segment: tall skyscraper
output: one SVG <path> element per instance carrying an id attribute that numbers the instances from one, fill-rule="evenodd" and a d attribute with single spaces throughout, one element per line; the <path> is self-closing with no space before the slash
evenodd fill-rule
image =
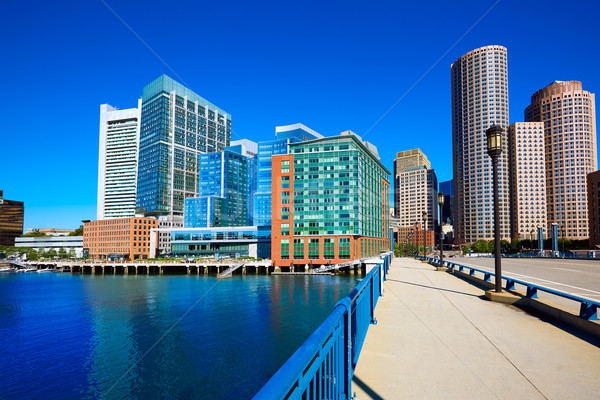
<path id="1" fill-rule="evenodd" d="M 428 217 L 426 229 L 435 231 L 438 223 L 437 188 L 437 178 L 428 159 L 420 149 L 414 149 L 396 153 L 398 154 L 394 162 L 394 213 L 395 217 L 399 222 L 401 227 L 408 227 L 422 222 L 422 213 L 427 211 Z"/>
<path id="2" fill-rule="evenodd" d="M 138 100 L 138 108 L 120 110 L 107 104 L 101 104 L 100 109 L 100 127 L 98 181 L 97 214 L 97 220 L 116 218 L 132 217 L 135 215 L 136 201 L 137 172 L 141 100 Z"/>
<path id="3" fill-rule="evenodd" d="M 440 182 L 439 185 L 439 191 L 444 193 L 444 204 L 442 208 L 442 215 L 439 216 L 440 224 L 448 224 L 453 225 L 452 214 L 452 210 L 454 202 L 453 196 L 454 186 L 453 179 L 448 181 Z"/>
<path id="4" fill-rule="evenodd" d="M 198 196 L 198 169 L 197 160 L 199 154 L 210 153 L 221 151 L 230 144 L 231 126 L 231 116 L 184 86 L 164 74 L 143 88 L 142 97 L 137 196 L 137 210 L 147 216 L 158 215 L 183 215 L 185 198 Z"/>
<path id="5" fill-rule="evenodd" d="M 494 236 L 494 218 L 492 162 L 487 153 L 486 130 L 494 124 L 507 130 L 509 120 L 507 64 L 507 51 L 505 47 L 493 45 L 479 48 L 471 51 L 457 59 L 451 66 L 452 88 L 452 120 L 454 195 L 455 202 L 454 215 L 455 242 L 460 243 L 471 243 L 480 239 L 491 240 Z M 510 239 L 508 148 L 505 133 L 502 145 L 502 152 L 498 163 L 500 214 L 500 231 L 502 239 Z"/>
<path id="6" fill-rule="evenodd" d="M 0 190 L 0 245 L 9 246 L 15 246 L 15 238 L 23 234 L 24 210 L 24 202 L 9 200 L 4 199 L 2 190 Z"/>
<path id="7" fill-rule="evenodd" d="M 577 81 L 556 81 L 532 95 L 530 104 L 525 111 L 525 120 L 544 122 L 546 190 L 548 228 L 553 222 L 566 229 L 566 237 L 574 239 L 588 239 L 588 223 L 586 175 L 597 170 L 596 124 L 595 111 L 595 95 L 582 89 L 582 83 Z"/>
<path id="8" fill-rule="evenodd" d="M 258 147 L 257 172 L 257 186 L 253 201 L 254 206 L 253 225 L 266 226 L 271 226 L 271 199 L 272 195 L 271 186 L 271 157 L 274 155 L 289 154 L 290 148 L 290 144 L 319 138 L 323 138 L 323 136 L 302 124 L 299 123 L 295 124 L 276 127 L 276 137 L 275 141 L 259 142 Z"/>
<path id="9" fill-rule="evenodd" d="M 540 122 L 518 122 L 510 125 L 508 138 L 509 146 L 509 162 L 511 174 L 510 181 L 510 194 L 512 215 L 511 220 L 511 237 L 522 240 L 527 238 L 531 239 L 530 234 L 532 230 L 536 232 L 538 227 L 547 228 L 546 198 L 546 187 L 544 153 L 544 125 Z"/>

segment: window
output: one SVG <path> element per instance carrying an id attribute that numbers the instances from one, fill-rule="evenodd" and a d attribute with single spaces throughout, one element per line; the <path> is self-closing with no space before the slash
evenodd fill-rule
<path id="1" fill-rule="evenodd" d="M 308 248 L 309 254 L 309 259 L 318 259 L 319 257 L 319 239 L 309 239 L 309 250 Z"/>
<path id="2" fill-rule="evenodd" d="M 303 259 L 304 257 L 304 239 L 294 239 L 294 246 L 293 250 L 294 254 L 294 259 Z"/>
<path id="3" fill-rule="evenodd" d="M 283 160 L 281 163 L 281 173 L 289 173 L 289 160 Z"/>
<path id="4" fill-rule="evenodd" d="M 282 239 L 281 242 L 281 258 L 284 259 L 289 259 L 289 239 Z"/>
<path id="5" fill-rule="evenodd" d="M 289 184 L 290 178 L 289 176 L 282 176 L 281 179 L 282 179 L 281 188 L 286 189 L 290 187 L 290 182 Z"/>

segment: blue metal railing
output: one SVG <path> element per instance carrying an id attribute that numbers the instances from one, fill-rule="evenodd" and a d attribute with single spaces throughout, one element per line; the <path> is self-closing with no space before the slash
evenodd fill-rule
<path id="1" fill-rule="evenodd" d="M 378 265 L 369 272 L 351 292 L 347 297 L 338 301 L 333 311 L 326 319 L 260 390 L 252 400 L 299 399 L 351 399 L 351 381 L 369 325 L 376 323 L 374 312 L 379 296 L 383 296 L 382 282 L 386 279 L 393 253 L 389 252 L 381 255 Z"/>
<path id="2" fill-rule="evenodd" d="M 505 290 L 515 290 L 515 284 L 519 284 L 526 287 L 526 298 L 538 298 L 538 291 L 544 292 L 575 301 L 580 303 L 579 317 L 588 320 L 598 320 L 598 314 L 597 312 L 600 307 L 600 302 L 587 298 L 574 295 L 539 285 L 509 277 L 501 276 L 506 282 Z M 495 277 L 495 273 L 477 268 L 456 263 L 444 259 L 443 266 L 453 269 L 457 269 L 461 272 L 466 269 L 470 276 L 474 276 L 476 271 L 484 275 L 484 281 L 491 281 L 491 276 Z M 427 257 L 428 261 L 439 264 L 439 258 Z M 418 258 L 423 259 L 423 255 Z"/>

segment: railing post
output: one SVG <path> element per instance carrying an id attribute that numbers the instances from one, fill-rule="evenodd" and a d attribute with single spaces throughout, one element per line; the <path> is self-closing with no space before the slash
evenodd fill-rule
<path id="1" fill-rule="evenodd" d="M 347 297 L 340 300 L 336 305 L 342 305 L 345 307 L 344 320 L 344 341 L 345 345 L 344 364 L 344 369 L 343 373 L 344 379 L 343 386 L 345 390 L 343 394 L 347 400 L 351 400 L 351 384 L 353 372 L 352 369 L 352 353 L 351 330 L 351 320 L 352 322 L 351 313 L 352 307 L 350 299 Z"/>

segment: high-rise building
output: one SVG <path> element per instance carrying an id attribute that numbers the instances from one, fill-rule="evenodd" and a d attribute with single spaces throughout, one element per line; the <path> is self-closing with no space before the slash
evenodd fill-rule
<path id="1" fill-rule="evenodd" d="M 419 149 L 397 152 L 397 156 L 394 162 L 394 216 L 398 220 L 401 227 L 407 227 L 412 225 L 417 222 L 422 222 L 422 217 L 424 211 L 428 216 L 426 229 L 436 231 L 438 222 L 437 189 L 437 180 L 436 175 L 429 161 L 423 152 Z"/>
<path id="2" fill-rule="evenodd" d="M 229 145 L 231 132 L 231 116 L 184 86 L 164 74 L 143 88 L 142 95 L 137 195 L 137 211 L 148 216 L 157 215 L 183 215 L 185 198 L 197 196 L 199 187 L 197 162 L 199 154 L 219 152 Z"/>
<path id="3" fill-rule="evenodd" d="M 491 240 L 494 236 L 494 212 L 492 162 L 487 152 L 486 130 L 494 124 L 507 130 L 509 120 L 507 62 L 507 51 L 505 47 L 493 45 L 475 49 L 458 58 L 451 66 L 452 88 L 452 120 L 454 197 L 453 218 L 456 243 L 471 243 L 480 239 Z M 502 153 L 498 161 L 500 224 L 501 239 L 510 239 L 509 180 L 507 139 L 502 140 Z"/>
<path id="4" fill-rule="evenodd" d="M 359 258 L 374 256 L 390 248 L 389 185 L 389 173 L 380 161 L 373 146 L 364 142 L 354 133 L 347 131 L 338 136 L 322 138 L 291 144 L 290 155 L 279 155 L 272 158 L 272 258 L 277 266 L 332 264 Z"/>
<path id="5" fill-rule="evenodd" d="M 132 217 L 135 215 L 136 201 L 137 173 L 139 135 L 141 101 L 138 99 L 138 108 L 120 110 L 107 104 L 101 104 L 100 109 L 100 128 L 99 151 L 98 184 L 97 211 L 97 219 Z"/>
<path id="6" fill-rule="evenodd" d="M 453 197 L 454 183 L 452 179 L 448 181 L 440 182 L 439 185 L 439 191 L 444 193 L 444 204 L 442 208 L 442 215 L 439 216 L 440 222 L 442 224 L 446 224 L 453 225 L 452 214 L 453 201 Z"/>
<path id="7" fill-rule="evenodd" d="M 580 81 L 556 81 L 531 95 L 531 104 L 525 109 L 525 120 L 529 122 L 544 122 L 547 218 L 548 216 L 548 230 L 553 222 L 566 229 L 566 237 L 574 239 L 584 239 L 588 237 L 588 227 L 586 175 L 597 170 L 595 95 L 583 89 Z"/>
<path id="8" fill-rule="evenodd" d="M 587 185 L 588 207 L 589 231 L 589 240 L 591 249 L 596 249 L 600 244 L 600 171 L 596 171 L 587 175 Z"/>
<path id="9" fill-rule="evenodd" d="M 184 224 L 185 228 L 248 226 L 249 222 L 247 202 L 248 198 L 248 164 L 249 158 L 241 154 L 247 152 L 244 145 L 238 144 L 232 148 L 228 147 L 222 152 L 198 155 L 199 175 L 199 190 L 197 198 L 186 198 L 185 205 Z"/>
<path id="10" fill-rule="evenodd" d="M 245 139 L 239 139 L 241 140 L 231 141 L 229 149 L 243 155 L 247 158 L 246 162 L 247 166 L 247 202 L 248 224 L 250 226 L 254 226 L 254 195 L 257 190 L 257 179 L 258 143 Z"/>
<path id="11" fill-rule="evenodd" d="M 2 190 L 0 190 L 0 245 L 9 246 L 15 246 L 15 238 L 23 234 L 24 210 L 24 204 L 23 202 L 4 199 Z"/>
<path id="12" fill-rule="evenodd" d="M 298 123 L 296 124 L 276 127 L 276 140 L 272 141 L 262 142 L 258 143 L 257 174 L 257 185 L 253 200 L 254 210 L 253 215 L 254 225 L 263 226 L 271 226 L 271 157 L 274 155 L 289 154 L 291 144 L 307 140 L 311 140 L 324 137 L 322 135 L 307 127 L 302 124 Z"/>
<path id="13" fill-rule="evenodd" d="M 540 122 L 519 122 L 511 124 L 508 131 L 509 155 L 509 161 L 511 176 L 510 194 L 512 215 L 511 220 L 511 238 L 523 240 L 529 237 L 531 230 L 537 231 L 538 227 L 547 228 L 546 199 L 546 187 L 544 153 L 544 125 Z"/>

